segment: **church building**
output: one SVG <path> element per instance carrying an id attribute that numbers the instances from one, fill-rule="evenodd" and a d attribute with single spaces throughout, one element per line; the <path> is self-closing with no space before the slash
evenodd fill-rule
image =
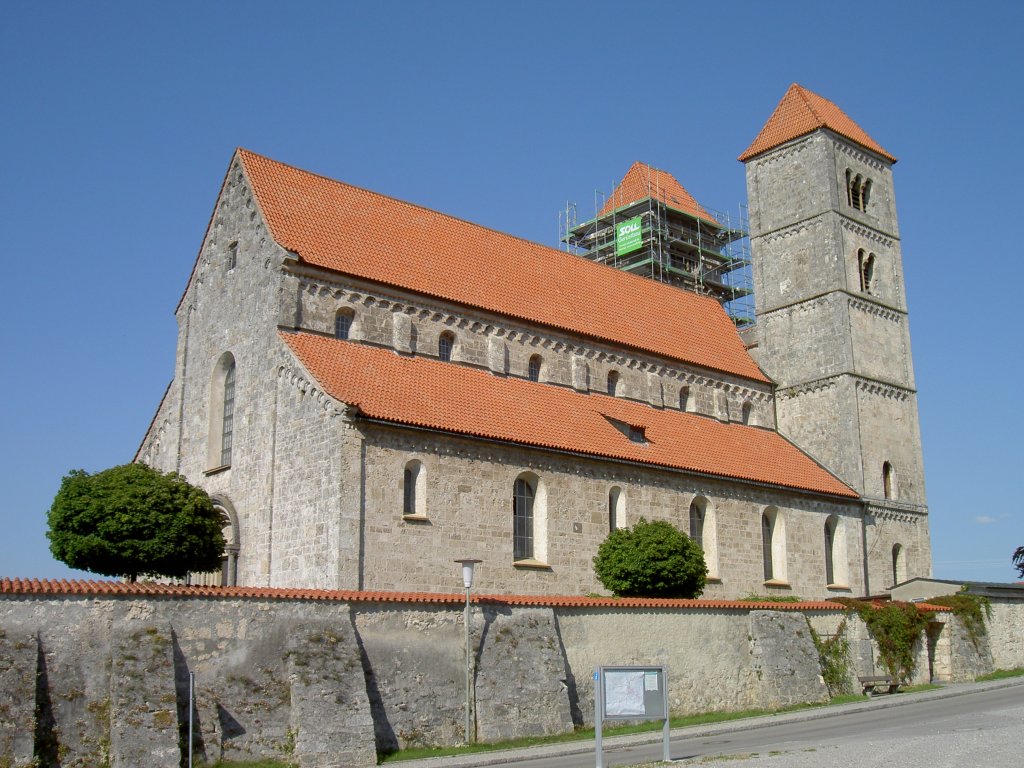
<path id="1" fill-rule="evenodd" d="M 927 510 L 892 174 L 893 158 L 833 103 L 794 84 L 740 160 L 747 166 L 755 317 L 731 319 L 725 308 L 739 290 L 730 275 L 743 265 L 725 247 L 743 233 L 712 215 L 669 173 L 636 163 L 594 219 L 567 231 L 565 252 L 293 167 L 240 148 L 235 152 L 177 313 L 176 371 L 135 458 L 158 469 L 177 472 L 209 492 L 225 517 L 227 549 L 221 574 L 197 574 L 193 581 L 257 586 L 451 593 L 461 585 L 453 559 L 479 558 L 475 588 L 484 593 L 574 595 L 601 592 L 591 561 L 610 531 L 644 518 L 670 521 L 702 545 L 710 574 L 704 597 L 733 598 L 753 593 L 812 599 L 873 593 L 931 571 Z"/>

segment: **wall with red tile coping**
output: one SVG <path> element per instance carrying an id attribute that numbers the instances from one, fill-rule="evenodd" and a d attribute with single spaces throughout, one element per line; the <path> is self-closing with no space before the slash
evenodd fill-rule
<path id="1" fill-rule="evenodd" d="M 335 766 L 330 755 L 350 754 L 344 765 L 373 765 L 377 752 L 418 744 L 458 743 L 462 738 L 463 595 L 453 594 L 333 591 L 2 579 L 0 583 L 0 657 L 7 662 L 3 678 L 13 702 L 33 702 L 9 712 L 16 728 L 0 729 L 1 747 L 26 766 L 34 751 L 63 750 L 66 766 L 94 764 L 112 749 L 121 757 L 146 751 L 155 768 L 177 766 L 177 726 L 187 718 L 187 672 L 195 672 L 202 753 L 207 759 L 269 757 L 290 749 L 302 766 Z M 478 664 L 475 681 L 477 737 L 484 740 L 563 732 L 592 721 L 591 671 L 596 664 L 664 664 L 668 667 L 672 711 L 679 714 L 718 709 L 768 708 L 821 699 L 825 696 L 807 620 L 820 632 L 834 632 L 844 613 L 836 604 L 588 598 L 584 597 L 473 595 L 472 641 Z M 876 653 L 859 621 L 848 620 L 853 675 L 873 673 Z M 976 674 L 980 656 L 969 670 L 949 657 L 963 654 L 964 635 L 959 630 L 941 635 L 945 666 L 953 675 Z M 918 679 L 927 678 L 927 649 L 920 648 Z"/>

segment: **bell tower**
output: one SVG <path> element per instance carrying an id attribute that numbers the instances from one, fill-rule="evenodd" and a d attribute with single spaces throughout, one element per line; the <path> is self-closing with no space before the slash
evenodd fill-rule
<path id="1" fill-rule="evenodd" d="M 870 591 L 877 592 L 914 576 L 931 576 L 931 557 L 919 424 L 892 169 L 895 159 L 833 103 L 795 84 L 790 87 L 755 140 L 739 158 L 746 166 L 756 310 L 755 357 L 776 384 L 778 430 L 856 489 L 865 499 L 864 528 L 865 569 Z"/>

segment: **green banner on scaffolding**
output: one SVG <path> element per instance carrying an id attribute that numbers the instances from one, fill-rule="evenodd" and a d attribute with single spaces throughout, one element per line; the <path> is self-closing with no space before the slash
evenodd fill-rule
<path id="1" fill-rule="evenodd" d="M 639 249 L 642 245 L 642 230 L 641 217 L 637 216 L 616 225 L 616 255 L 619 256 Z"/>

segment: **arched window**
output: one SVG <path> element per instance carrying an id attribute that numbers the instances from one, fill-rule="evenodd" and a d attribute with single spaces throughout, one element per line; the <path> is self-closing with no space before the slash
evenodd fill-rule
<path id="1" fill-rule="evenodd" d="M 773 579 L 774 575 L 772 551 L 772 537 L 773 533 L 772 526 L 772 521 L 767 513 L 762 514 L 762 546 L 763 568 L 764 580 L 767 581 Z"/>
<path id="2" fill-rule="evenodd" d="M 535 488 L 531 482 L 525 477 L 520 477 L 515 480 L 513 491 L 513 556 L 515 560 L 533 559 L 534 555 L 534 522 Z"/>
<path id="3" fill-rule="evenodd" d="M 690 503 L 689 514 L 689 535 L 691 539 L 703 549 L 704 544 L 703 539 L 703 535 L 705 520 L 705 516 L 704 505 L 700 503 L 696 498 Z"/>
<path id="4" fill-rule="evenodd" d="M 455 335 L 449 332 L 445 332 L 440 335 L 438 342 L 438 356 L 441 361 L 447 362 L 451 360 L 455 344 Z"/>
<path id="5" fill-rule="evenodd" d="M 858 259 L 858 274 L 860 291 L 866 293 L 872 293 L 875 258 L 875 254 L 866 252 L 864 249 L 858 249 L 857 255 Z"/>
<path id="6" fill-rule="evenodd" d="M 226 353 L 217 361 L 211 380 L 209 407 L 208 442 L 208 467 L 214 469 L 230 466 L 232 458 L 236 379 L 236 368 L 235 361 L 231 353 Z"/>
<path id="7" fill-rule="evenodd" d="M 835 516 L 830 516 L 826 521 L 824 527 L 825 574 L 826 585 L 830 585 L 835 583 L 834 570 L 835 524 L 836 520 Z"/>
<path id="8" fill-rule="evenodd" d="M 538 354 L 531 356 L 528 363 L 528 377 L 530 381 L 539 382 L 540 380 L 542 369 L 542 357 Z"/>
<path id="9" fill-rule="evenodd" d="M 761 523 L 762 529 L 762 551 L 765 581 L 786 582 L 787 576 L 785 524 L 783 515 L 774 507 L 769 507 L 762 515 Z"/>
<path id="10" fill-rule="evenodd" d="M 425 495 L 425 473 L 422 463 L 417 460 L 412 460 L 405 465 L 403 476 L 403 517 L 426 518 Z"/>
<path id="11" fill-rule="evenodd" d="M 517 477 L 513 485 L 512 503 L 513 521 L 513 557 L 515 561 L 534 561 L 545 562 L 547 555 L 547 538 L 546 489 L 540 478 L 529 472 L 524 472 Z"/>
<path id="12" fill-rule="evenodd" d="M 752 403 L 748 400 L 743 403 L 741 413 L 741 420 L 744 425 L 750 424 L 752 409 Z"/>
<path id="13" fill-rule="evenodd" d="M 690 410 L 690 390 L 688 386 L 682 386 L 679 392 L 679 409 L 685 412 Z"/>
<path id="14" fill-rule="evenodd" d="M 237 267 L 238 246 L 238 242 L 234 241 L 228 245 L 228 254 L 226 262 L 227 271 L 229 272 Z"/>
<path id="15" fill-rule="evenodd" d="M 608 373 L 607 380 L 607 393 L 612 396 L 615 396 L 617 390 L 619 378 L 618 372 L 613 370 Z"/>
<path id="16" fill-rule="evenodd" d="M 898 543 L 892 547 L 892 572 L 894 585 L 899 584 L 907 580 L 906 556 L 904 547 Z"/>
<path id="17" fill-rule="evenodd" d="M 854 176 L 851 170 L 847 168 L 846 175 L 846 188 L 848 205 L 860 211 L 866 211 L 869 196 L 871 191 L 872 183 L 870 179 L 866 179 L 859 174 Z"/>
<path id="18" fill-rule="evenodd" d="M 883 489 L 884 498 L 894 500 L 898 498 L 898 490 L 895 470 L 893 466 L 889 461 L 883 463 L 882 471 Z"/>
<path id="19" fill-rule="evenodd" d="M 354 317 L 354 312 L 349 309 L 341 309 L 336 313 L 335 321 L 334 336 L 338 339 L 345 340 L 349 339 Z"/>
<path id="20" fill-rule="evenodd" d="M 613 532 L 621 526 L 623 521 L 623 496 L 621 487 L 617 486 L 613 486 L 609 491 L 608 500 L 608 513 L 609 533 Z"/>

